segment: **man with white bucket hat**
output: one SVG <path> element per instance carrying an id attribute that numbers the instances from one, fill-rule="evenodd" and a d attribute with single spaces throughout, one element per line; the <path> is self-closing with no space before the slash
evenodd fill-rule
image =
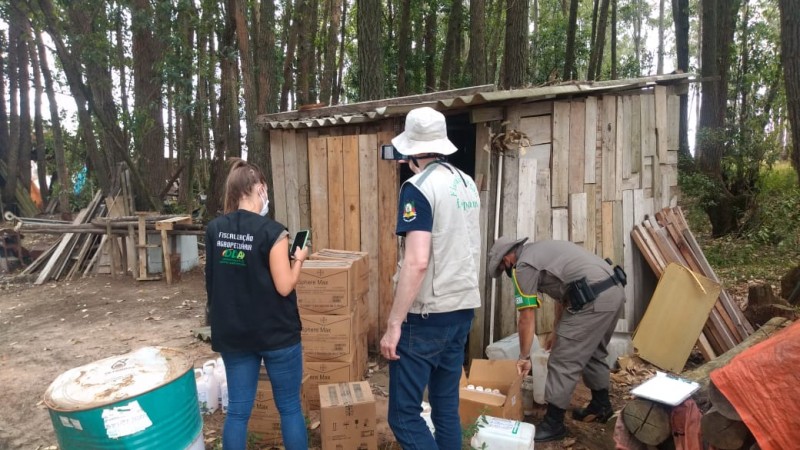
<path id="1" fill-rule="evenodd" d="M 404 450 L 461 449 L 461 428 L 459 414 L 459 385 L 464 359 L 464 348 L 476 308 L 482 304 L 477 281 L 480 263 L 479 194 L 473 179 L 446 161 L 444 157 L 458 150 L 448 139 L 445 116 L 428 106 L 410 111 L 406 118 L 404 132 L 393 139 L 392 143 L 415 174 L 401 186 L 396 234 L 401 236 L 403 247 L 394 299 L 385 334 L 381 340 L 381 354 L 390 361 L 389 413 L 388 420 L 396 438 Z M 420 415 L 425 387 L 432 410 L 431 416 L 435 431 L 435 438 Z"/>

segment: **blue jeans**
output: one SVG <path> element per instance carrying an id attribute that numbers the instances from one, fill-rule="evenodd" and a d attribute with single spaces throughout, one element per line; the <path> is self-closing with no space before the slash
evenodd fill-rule
<path id="1" fill-rule="evenodd" d="M 397 440 L 404 450 L 460 450 L 462 438 L 459 411 L 459 385 L 464 359 L 465 344 L 471 325 L 471 320 L 452 325 L 436 326 L 421 324 L 424 320 L 408 321 L 401 326 L 401 336 L 396 350 L 400 359 L 389 363 L 390 378 L 388 422 Z M 435 428 L 435 439 L 420 415 L 424 389 L 428 386 L 428 399 L 432 409 L 431 418 Z"/>
<path id="2" fill-rule="evenodd" d="M 259 371 L 262 359 L 270 378 L 275 402 L 281 418 L 281 428 L 285 449 L 290 450 L 307 450 L 308 446 L 305 422 L 301 409 L 302 355 L 301 343 L 281 349 L 261 352 L 221 352 L 225 366 L 228 386 L 229 405 L 223 432 L 223 450 L 246 450 L 247 428 L 256 395 Z"/>

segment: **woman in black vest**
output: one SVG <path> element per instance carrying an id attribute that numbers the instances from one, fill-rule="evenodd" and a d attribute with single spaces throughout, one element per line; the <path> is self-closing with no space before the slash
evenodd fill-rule
<path id="1" fill-rule="evenodd" d="M 265 179 L 259 167 L 238 159 L 232 164 L 225 186 L 224 214 L 209 223 L 206 233 L 206 284 L 213 350 L 221 353 L 225 365 L 229 395 L 229 406 L 223 432 L 223 450 L 245 450 L 248 423 L 255 398 L 260 368 L 263 361 L 270 379 L 276 404 L 281 416 L 281 429 L 286 450 L 307 449 L 307 434 L 300 403 L 300 394 L 302 374 L 301 325 L 294 289 L 298 280 L 303 262 L 309 253 L 307 249 L 298 249 L 290 260 L 288 234 L 284 226 L 267 217 L 269 205 Z"/>

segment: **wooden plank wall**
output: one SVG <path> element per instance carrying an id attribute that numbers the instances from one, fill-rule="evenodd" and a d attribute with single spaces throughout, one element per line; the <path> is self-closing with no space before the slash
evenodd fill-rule
<path id="1" fill-rule="evenodd" d="M 378 150 L 381 144 L 388 144 L 395 134 L 393 122 L 387 121 L 383 126 L 318 129 L 298 131 L 292 130 L 270 130 L 274 190 L 271 194 L 271 205 L 275 210 L 275 218 L 293 233 L 300 229 L 311 228 L 313 249 L 331 248 L 369 252 L 370 258 L 370 288 L 367 302 L 369 306 L 370 326 L 368 337 L 370 348 L 375 350 L 384 330 L 393 299 L 392 277 L 395 272 L 398 255 L 397 240 L 394 234 L 399 184 L 399 175 L 397 163 L 380 160 Z"/>
<path id="2" fill-rule="evenodd" d="M 529 137 L 531 146 L 520 153 L 516 159 L 506 155 L 502 189 L 501 234 L 528 236 L 530 240 L 559 239 L 570 240 L 624 267 L 630 277 L 626 289 L 627 302 L 616 330 L 620 332 L 632 332 L 646 305 L 653 281 L 643 273 L 641 254 L 635 250 L 630 238 L 630 230 L 647 215 L 677 202 L 677 93 L 669 87 L 658 86 L 647 90 L 578 99 L 511 106 L 506 111 L 507 126 L 523 132 Z M 506 307 L 514 304 L 510 289 L 502 289 L 497 304 L 500 311 L 494 340 L 516 331 L 516 317 Z M 537 334 L 551 331 L 552 310 L 548 301 L 537 316 Z"/>
<path id="3" fill-rule="evenodd" d="M 658 86 L 644 91 L 471 110 L 471 118 L 476 125 L 475 178 L 481 192 L 481 222 L 484 258 L 493 241 L 496 220 L 501 234 L 528 236 L 531 240 L 568 239 L 625 267 L 630 279 L 626 292 L 628 299 L 616 331 L 631 332 L 642 314 L 655 284 L 630 238 L 631 225 L 642 222 L 644 216 L 677 203 L 678 92 L 669 87 Z M 370 254 L 370 349 L 376 350 L 393 300 L 393 278 L 398 257 L 397 238 L 393 235 L 400 175 L 396 163 L 379 160 L 378 148 L 397 134 L 397 120 L 391 119 L 367 126 L 270 131 L 274 189 L 271 196 L 277 219 L 292 231 L 311 227 L 314 248 L 339 248 L 365 251 Z M 494 321 L 494 336 L 490 336 L 490 279 L 483 274 L 480 278 L 484 304 L 477 314 L 469 344 L 471 357 L 481 357 L 486 344 L 516 331 L 516 317 L 511 286 L 505 276 L 498 282 Z M 488 152 L 492 133 L 499 132 L 503 122 L 527 135 L 531 146 L 516 154 L 499 155 Z M 554 309 L 547 300 L 537 316 L 537 333 L 551 332 Z M 497 175 L 501 157 L 503 169 L 499 196 Z M 495 208 L 499 197 L 500 215 Z"/>

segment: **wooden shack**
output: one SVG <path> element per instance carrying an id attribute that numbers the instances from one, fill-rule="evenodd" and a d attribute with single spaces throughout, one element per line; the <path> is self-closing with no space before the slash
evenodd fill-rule
<path id="1" fill-rule="evenodd" d="M 677 202 L 677 168 L 679 96 L 687 91 L 690 75 L 675 74 L 627 80 L 569 84 L 502 91 L 491 85 L 413 96 L 259 116 L 258 124 L 270 141 L 274 188 L 271 196 L 276 218 L 292 231 L 311 228 L 314 247 L 367 251 L 370 255 L 370 348 L 376 349 L 392 304 L 393 278 L 398 258 L 398 242 L 394 234 L 400 183 L 412 174 L 406 166 L 380 159 L 379 149 L 402 131 L 405 114 L 414 107 L 431 106 L 447 115 L 449 137 L 459 148 L 450 161 L 475 178 L 481 192 L 481 224 L 484 256 L 497 235 L 527 236 L 532 240 L 555 239 L 571 240 L 623 266 L 629 275 L 626 306 L 616 329 L 621 333 L 632 333 L 654 288 L 655 279 L 630 239 L 630 230 L 647 215 Z M 486 345 L 516 331 L 516 319 L 511 286 L 506 276 L 496 282 L 485 275 L 483 267 L 480 279 L 484 306 L 477 312 L 469 344 L 471 357 L 482 356 Z M 553 307 L 544 307 L 537 318 L 537 334 L 551 330 Z"/>

